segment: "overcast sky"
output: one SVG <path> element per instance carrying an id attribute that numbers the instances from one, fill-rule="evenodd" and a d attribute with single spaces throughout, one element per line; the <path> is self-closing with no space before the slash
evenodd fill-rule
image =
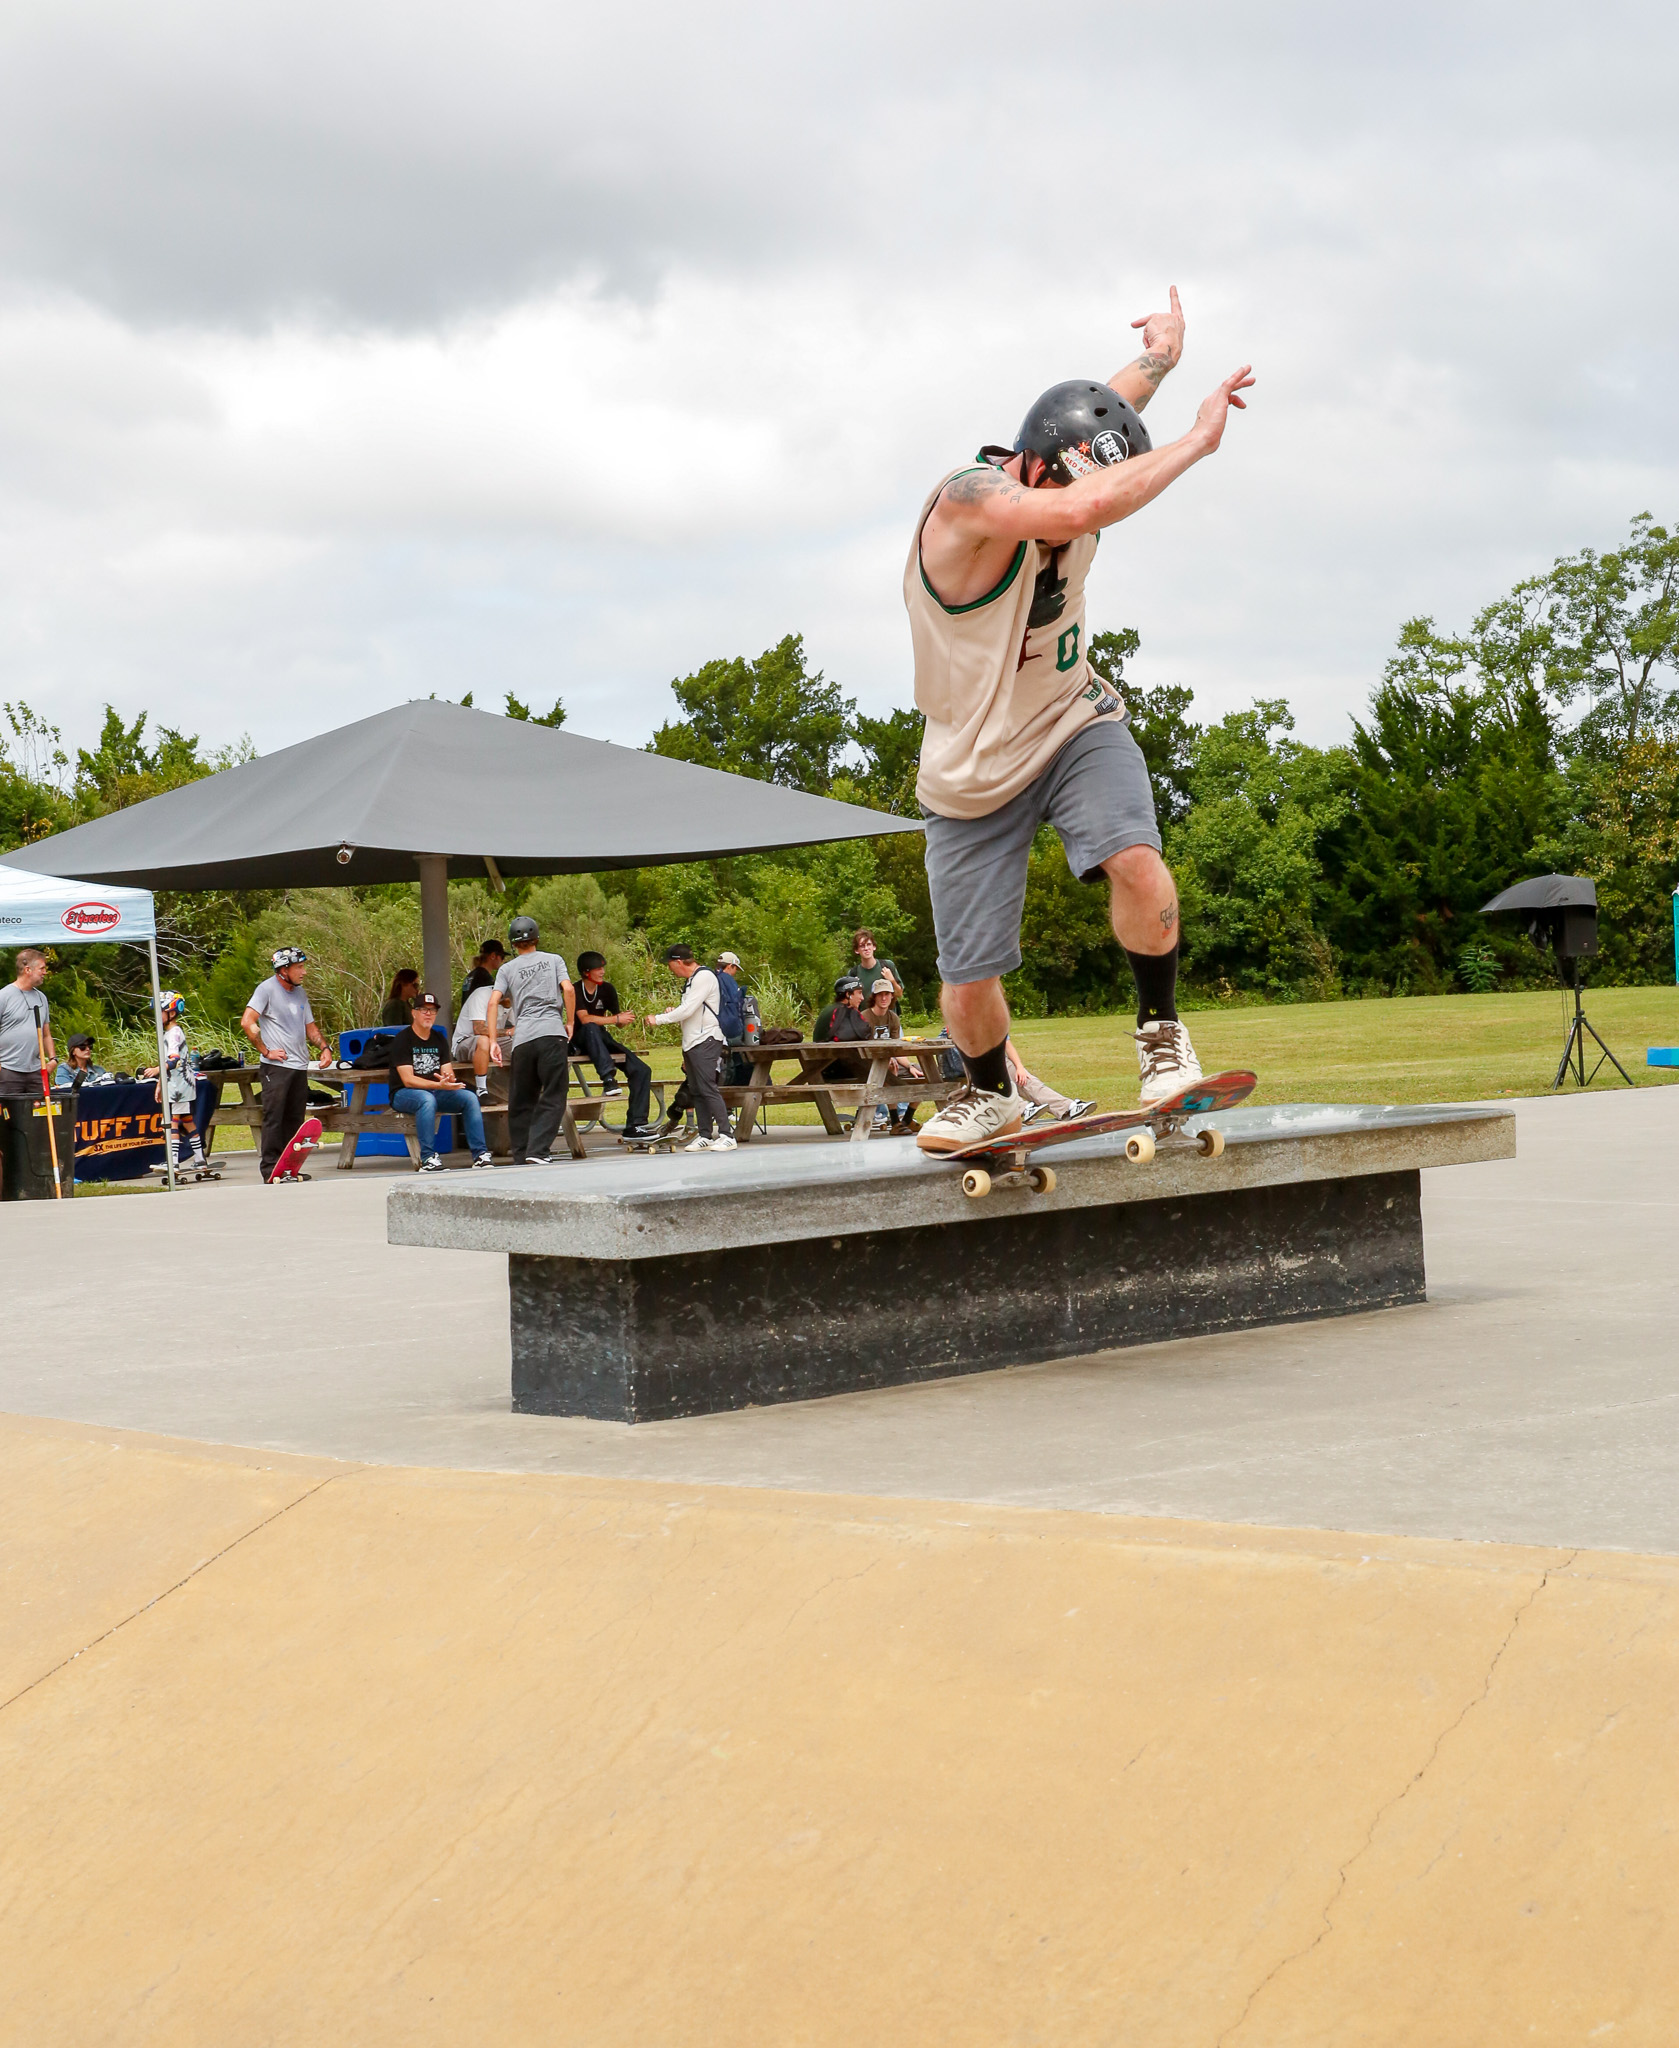
<path id="1" fill-rule="evenodd" d="M 941 472 L 1013 432 L 1034 393 L 1062 377 L 1109 374 L 1137 350 L 1128 324 L 1179 285 L 1189 321 L 1187 356 L 1148 412 L 1156 441 L 1179 434 L 1222 374 L 1251 360 L 1260 382 L 1218 455 L 1105 539 L 1092 584 L 1091 627 L 1137 626 L 1144 678 L 1191 683 L 1203 716 L 1282 694 L 1310 739 L 1341 738 L 1407 615 L 1451 624 L 1563 551 L 1613 544 L 1639 509 L 1679 519 L 1674 218 L 1679 12 L 1669 6 L 1141 6 L 557 7 L 518 0 L 128 5 L 15 0 L 0 15 L 0 698 L 24 699 L 83 741 L 108 701 L 225 742 L 248 730 L 264 751 L 413 696 L 565 698 L 576 730 L 637 743 L 670 711 L 669 678 L 802 630 L 812 658 L 871 712 L 910 701 L 909 645 L 899 586 L 915 511 Z"/>

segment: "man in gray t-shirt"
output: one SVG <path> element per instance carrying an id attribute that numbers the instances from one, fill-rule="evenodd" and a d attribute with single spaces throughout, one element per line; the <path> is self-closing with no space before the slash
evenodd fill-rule
<path id="1" fill-rule="evenodd" d="M 319 1048 L 324 1062 L 329 1053 L 302 985 L 307 971 L 307 956 L 300 948 L 281 948 L 272 955 L 273 975 L 257 987 L 242 1016 L 242 1028 L 260 1055 L 262 1117 L 261 1174 L 267 1184 L 284 1150 L 309 1114 L 309 1044 Z"/>
<path id="2" fill-rule="evenodd" d="M 0 1097 L 42 1096 L 42 1044 L 48 1063 L 57 1064 L 50 1029 L 50 1003 L 40 988 L 48 970 L 44 953 L 34 947 L 24 947 L 17 954 L 17 975 L 15 981 L 0 988 Z"/>
<path id="3" fill-rule="evenodd" d="M 562 957 L 536 950 L 540 932 L 534 919 L 520 915 L 508 927 L 515 954 L 496 973 L 494 1003 L 512 1009 L 513 1037 L 508 1113 L 509 1138 L 514 1162 L 548 1163 L 563 1118 L 569 1085 L 569 1044 L 575 1013 L 575 992 Z"/>

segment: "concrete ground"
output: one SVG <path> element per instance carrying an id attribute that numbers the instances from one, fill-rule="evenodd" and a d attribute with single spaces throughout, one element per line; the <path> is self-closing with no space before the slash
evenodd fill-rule
<path id="1" fill-rule="evenodd" d="M 1231 2048 L 1671 2042 L 1679 2032 L 1679 1847 L 1668 1796 L 1679 1725 L 1679 1561 L 1675 1533 L 1668 1157 L 1679 1093 L 1522 1104 L 1519 1160 L 1425 1176 L 1432 1300 L 1422 1308 L 638 1430 L 509 1415 L 502 1262 L 384 1245 L 380 1176 L 0 1210 L 0 1802 L 0 2038 L 27 2044 L 267 2044 L 980 2044 Z"/>
<path id="2" fill-rule="evenodd" d="M 0 1409 L 375 1463 L 578 1473 L 1498 1540 L 1679 1552 L 1679 1373 L 1673 1369 L 1679 1089 L 1521 1102 L 1518 1159 L 1423 1175 L 1430 1301 L 1414 1309 L 1174 1343 L 911 1388 L 638 1427 L 510 1414 L 505 1261 L 498 1256 L 392 1247 L 384 1242 L 385 1173 L 324 1173 L 306 1187 L 272 1190 L 232 1181 L 161 1195 L 0 1209 L 11 1329 L 38 1333 L 0 1356 Z"/>

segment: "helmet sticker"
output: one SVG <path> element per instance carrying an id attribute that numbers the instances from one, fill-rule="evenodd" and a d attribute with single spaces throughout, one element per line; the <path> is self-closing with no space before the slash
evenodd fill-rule
<path id="1" fill-rule="evenodd" d="M 1123 436 L 1112 429 L 1106 429 L 1096 436 L 1089 449 L 1098 463 L 1107 466 L 1126 460 L 1130 453 L 1129 445 Z"/>
<path id="2" fill-rule="evenodd" d="M 1090 442 L 1064 448 L 1061 452 L 1061 460 L 1069 475 L 1077 480 L 1093 474 L 1101 463 L 1113 459 L 1108 457 L 1094 457 Z M 1111 439 L 1112 435 L 1104 435 L 1101 439 Z"/>

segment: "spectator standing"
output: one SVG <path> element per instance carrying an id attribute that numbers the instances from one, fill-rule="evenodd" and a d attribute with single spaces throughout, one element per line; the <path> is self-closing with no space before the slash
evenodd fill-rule
<path id="1" fill-rule="evenodd" d="M 419 975 L 416 969 L 406 967 L 398 970 L 393 979 L 389 993 L 380 1013 L 379 1022 L 381 1026 L 401 1028 L 408 1024 L 413 1003 L 419 991 Z"/>
<path id="2" fill-rule="evenodd" d="M 626 1136 L 649 1136 L 657 1127 L 650 1123 L 651 1067 L 613 1035 L 611 1027 L 634 1024 L 634 1012 L 622 1008 L 616 987 L 605 978 L 607 962 L 601 953 L 590 951 L 578 955 L 579 981 L 577 985 L 575 1044 L 592 1062 L 608 1096 L 629 1095 Z M 619 1082 L 616 1060 L 623 1060 L 624 1083 Z"/>
<path id="3" fill-rule="evenodd" d="M 305 987 L 308 957 L 301 948 L 285 947 L 272 954 L 273 973 L 253 993 L 240 1021 L 246 1036 L 258 1050 L 262 1108 L 261 1175 L 266 1185 L 285 1148 L 309 1114 L 309 1044 L 319 1048 L 322 1068 L 330 1064 L 331 1054 L 314 1018 Z"/>
<path id="4" fill-rule="evenodd" d="M 727 1150 L 736 1148 L 718 1081 L 726 1045 L 719 1019 L 720 1000 L 717 973 L 697 963 L 691 946 L 678 944 L 666 949 L 666 964 L 686 986 L 683 999 L 675 1008 L 646 1017 L 647 1025 L 680 1024 L 684 1075 L 695 1105 L 699 1132 L 686 1151 Z"/>
<path id="5" fill-rule="evenodd" d="M 498 970 L 493 986 L 496 998 L 488 1014 L 494 1019 L 500 1006 L 512 1010 L 513 1040 L 508 1116 L 512 1157 L 530 1164 L 555 1164 L 552 1148 L 561 1126 L 569 1089 L 569 1046 L 575 1015 L 575 991 L 562 956 L 537 950 L 541 931 L 533 918 L 519 915 L 508 927 L 515 955 Z"/>
<path id="6" fill-rule="evenodd" d="M 742 985 L 743 968 L 739 956 L 730 950 L 718 954 L 716 969 L 720 998 L 719 1021 L 729 1048 L 724 1073 L 724 1085 L 743 1086 L 751 1079 L 752 1063 L 746 1053 L 733 1049 L 757 1042 L 760 1023 L 756 1000 Z"/>
<path id="7" fill-rule="evenodd" d="M 92 1038 L 83 1032 L 71 1036 L 68 1042 L 66 1059 L 58 1065 L 54 1080 L 55 1087 L 110 1084 L 114 1078 L 113 1074 L 92 1059 Z"/>
<path id="8" fill-rule="evenodd" d="M 48 970 L 44 952 L 26 946 L 18 951 L 15 980 L 0 990 L 0 1097 L 44 1099 L 46 1088 L 43 1063 L 55 1067 L 57 1058 L 50 1030 L 50 1003 L 41 988 Z"/>
<path id="9" fill-rule="evenodd" d="M 438 1004 L 435 995 L 417 990 L 409 1024 L 390 1041 L 389 1099 L 394 1110 L 415 1116 L 421 1153 L 420 1172 L 444 1171 L 444 1163 L 437 1147 L 437 1126 L 440 1113 L 460 1115 L 474 1169 L 494 1164 L 485 1139 L 483 1118 L 476 1092 L 459 1084 L 451 1063 L 448 1035 L 436 1027 Z"/>
<path id="10" fill-rule="evenodd" d="M 889 959 L 877 959 L 875 935 L 866 928 L 859 928 L 854 937 L 854 951 L 857 962 L 855 971 L 865 991 L 865 999 L 877 979 L 883 974 L 892 982 L 895 1000 L 901 1002 L 904 992 L 904 985 L 895 964 Z"/>
<path id="11" fill-rule="evenodd" d="M 475 955 L 471 967 L 461 989 L 456 1017 L 476 988 L 493 985 L 494 978 L 506 958 L 506 949 L 499 939 L 492 937 L 484 942 Z"/>

